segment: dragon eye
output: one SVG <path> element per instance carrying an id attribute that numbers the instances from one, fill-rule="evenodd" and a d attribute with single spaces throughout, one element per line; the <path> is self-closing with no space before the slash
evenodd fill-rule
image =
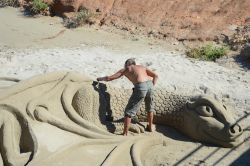
<path id="1" fill-rule="evenodd" d="M 198 106 L 195 110 L 199 115 L 207 117 L 212 117 L 213 116 L 213 112 L 211 108 L 212 107 L 206 106 Z"/>
<path id="2" fill-rule="evenodd" d="M 225 105 L 224 104 L 223 106 L 225 109 L 226 111 L 227 109 Z"/>

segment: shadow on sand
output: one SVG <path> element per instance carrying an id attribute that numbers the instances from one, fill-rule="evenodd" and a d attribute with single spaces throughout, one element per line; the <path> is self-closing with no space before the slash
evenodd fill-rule
<path id="1" fill-rule="evenodd" d="M 241 67 L 245 69 L 250 70 L 250 46 L 245 47 L 242 51 L 241 51 L 239 55 L 235 56 L 234 59 Z"/>
<path id="2" fill-rule="evenodd" d="M 250 164 L 250 149 L 249 149 L 244 153 L 236 160 L 230 165 L 233 166 L 240 166 L 238 165 L 245 166 L 249 166 Z"/>
<path id="3" fill-rule="evenodd" d="M 165 133 L 163 134 L 171 138 L 179 140 L 192 142 L 193 141 L 180 134 L 176 131 L 174 129 L 168 128 L 163 130 L 161 129 L 156 131 L 159 131 Z M 250 148 L 232 163 L 229 165 L 237 166 L 235 165 L 249 166 L 250 164 Z M 209 146 L 212 147 L 213 145 L 202 144 L 192 150 L 187 154 L 177 161 L 174 165 L 175 166 L 182 164 L 183 164 L 190 158 L 195 154 L 200 152 L 199 151 L 205 146 Z M 217 160 L 214 161 L 212 165 L 220 165 L 223 160 L 227 160 L 225 159 L 233 152 L 239 148 L 245 145 L 245 143 L 250 141 L 250 137 L 246 137 L 248 138 L 245 138 L 243 142 L 242 142 L 238 145 L 237 146 L 232 148 Z M 199 160 L 200 163 L 197 165 L 201 164 L 204 164 L 207 160 L 216 155 L 217 155 L 220 150 L 225 148 L 217 147 L 214 150 L 205 157 L 204 158 Z M 238 119 L 237 122 L 237 123 L 242 121 L 248 118 L 250 115 L 249 113 L 245 112 L 245 115 Z M 250 128 L 250 126 L 249 126 L 244 129 L 244 132 L 248 132 Z M 168 130 L 167 132 L 165 131 Z"/>

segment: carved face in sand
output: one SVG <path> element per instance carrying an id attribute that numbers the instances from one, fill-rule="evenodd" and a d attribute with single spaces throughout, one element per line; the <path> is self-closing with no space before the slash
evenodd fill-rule
<path id="1" fill-rule="evenodd" d="M 192 138 L 202 142 L 211 143 L 225 147 L 231 147 L 235 146 L 241 142 L 241 138 L 242 130 L 240 126 L 236 124 L 231 114 L 224 105 L 217 101 L 209 97 L 205 96 L 200 96 L 189 101 L 186 105 L 186 110 L 183 110 L 183 114 L 184 124 L 177 128 Z M 77 113 L 84 118 L 89 120 L 94 121 L 95 118 L 93 108 L 95 107 L 96 111 L 99 108 L 104 108 L 104 105 L 101 106 L 102 103 L 100 99 L 97 91 L 95 91 L 90 87 L 85 89 L 84 87 L 75 94 L 72 104 Z M 98 117 L 103 120 L 106 119 L 99 114 Z M 159 122 L 157 122 L 157 118 L 155 118 L 156 122 L 154 123 L 162 124 Z M 93 113 L 90 115 L 85 114 L 91 112 Z M 87 108 L 91 105 L 91 109 Z M 93 102 L 95 98 L 97 101 Z M 91 103 L 94 102 L 95 104 Z"/>
<path id="2" fill-rule="evenodd" d="M 186 121 L 184 132 L 193 138 L 206 142 L 213 143 L 218 145 L 222 145 L 224 147 L 231 147 L 235 146 L 240 143 L 241 139 L 242 129 L 235 121 L 232 117 L 231 113 L 227 110 L 226 106 L 215 100 L 206 96 L 200 96 L 200 97 L 193 99 L 186 104 L 186 109 L 185 113 L 187 114 L 185 121 Z"/>

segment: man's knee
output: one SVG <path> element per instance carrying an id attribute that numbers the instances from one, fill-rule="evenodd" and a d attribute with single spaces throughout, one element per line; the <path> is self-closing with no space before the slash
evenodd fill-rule
<path id="1" fill-rule="evenodd" d="M 133 108 L 129 109 L 125 109 L 125 113 L 124 116 L 127 117 L 131 117 L 129 118 L 136 116 L 137 111 L 136 108 Z"/>

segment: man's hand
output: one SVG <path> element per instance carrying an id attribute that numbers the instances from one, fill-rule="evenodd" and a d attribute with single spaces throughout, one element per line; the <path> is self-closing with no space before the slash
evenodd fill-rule
<path id="1" fill-rule="evenodd" d="M 146 73 L 147 71 L 148 76 L 153 77 L 153 85 L 155 85 L 158 79 L 158 75 L 154 72 L 146 68 Z"/>
<path id="2" fill-rule="evenodd" d="M 122 69 L 120 70 L 114 74 L 110 76 L 100 77 L 97 78 L 97 81 L 111 81 L 119 78 L 124 75 L 124 73 L 125 69 Z"/>
<path id="3" fill-rule="evenodd" d="M 99 77 L 98 76 L 97 81 L 107 81 L 107 77 L 106 76 L 104 77 Z"/>

